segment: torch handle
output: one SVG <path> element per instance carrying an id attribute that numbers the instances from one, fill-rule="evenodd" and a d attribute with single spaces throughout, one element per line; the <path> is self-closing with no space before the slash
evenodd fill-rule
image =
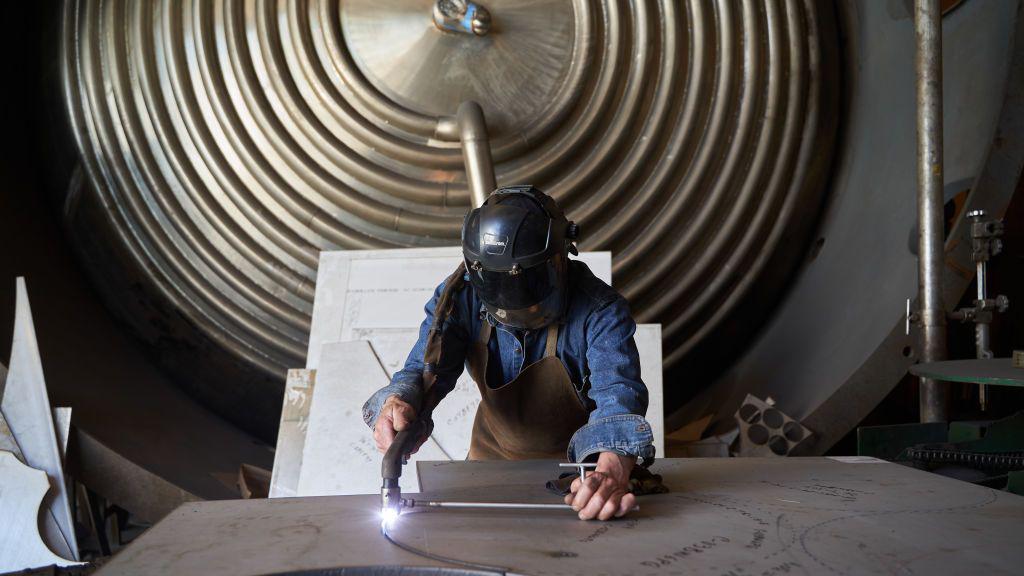
<path id="1" fill-rule="evenodd" d="M 419 418 L 410 425 L 397 433 L 395 438 L 382 459 L 382 479 L 398 481 L 402 472 L 402 468 L 407 456 L 416 448 L 416 444 L 423 434 L 425 422 Z"/>

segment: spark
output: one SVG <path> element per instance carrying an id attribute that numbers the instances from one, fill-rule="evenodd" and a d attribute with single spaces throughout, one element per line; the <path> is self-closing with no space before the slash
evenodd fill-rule
<path id="1" fill-rule="evenodd" d="M 392 508 L 383 508 L 381 511 L 381 524 L 382 530 L 388 530 L 393 527 L 399 516 L 399 510 Z"/>

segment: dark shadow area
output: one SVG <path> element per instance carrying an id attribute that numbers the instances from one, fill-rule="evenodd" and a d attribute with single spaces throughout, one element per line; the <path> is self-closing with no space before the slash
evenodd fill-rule
<path id="1" fill-rule="evenodd" d="M 73 407 L 73 423 L 122 455 L 204 499 L 238 497 L 237 492 L 213 475 L 218 473 L 236 475 L 241 461 L 269 468 L 273 460 L 270 450 L 193 401 L 151 362 L 144 347 L 132 339 L 103 306 L 69 244 L 61 224 L 64 196 L 78 159 L 67 128 L 61 94 L 53 88 L 59 85 L 59 35 L 61 1 L 13 2 L 6 6 L 10 21 L 18 23 L 3 36 L 4 50 L 10 57 L 1 110 L 6 152 L 0 159 L 0 337 L 0 360 L 6 363 L 10 349 L 14 312 L 15 277 L 25 276 L 52 405 Z"/>
<path id="2" fill-rule="evenodd" d="M 1014 350 L 1024 350 L 1024 178 L 1018 182 L 1016 193 L 1003 218 L 1006 228 L 1003 238 L 1004 251 L 988 262 L 989 293 L 1008 295 L 1011 305 L 1006 312 L 995 314 L 991 329 L 992 349 L 996 358 L 1008 358 Z M 984 412 L 979 409 L 979 386 L 952 382 L 950 386 L 950 421 L 996 420 L 1010 416 L 1020 410 L 1024 403 L 1024 389 L 1005 386 L 988 386 L 989 407 Z M 908 374 L 862 422 L 859 426 L 877 426 L 919 422 L 918 378 Z M 948 358 L 953 359 L 975 358 L 974 324 L 951 321 L 948 325 Z M 857 430 L 853 429 L 828 451 L 829 455 L 857 454 Z M 957 305 L 957 309 L 971 306 L 976 294 L 976 286 L 973 281 Z"/>

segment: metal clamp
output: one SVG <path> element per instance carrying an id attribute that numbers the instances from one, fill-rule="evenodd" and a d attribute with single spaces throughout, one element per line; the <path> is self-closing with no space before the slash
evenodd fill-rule
<path id="1" fill-rule="evenodd" d="M 574 463 L 571 462 L 567 463 L 559 463 L 559 466 L 565 468 L 578 468 L 579 473 L 581 482 L 586 476 L 586 470 L 588 469 L 592 470 L 597 468 L 597 463 Z"/>

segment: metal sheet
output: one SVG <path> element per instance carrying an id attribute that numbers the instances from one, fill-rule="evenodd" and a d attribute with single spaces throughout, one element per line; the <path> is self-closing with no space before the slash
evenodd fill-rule
<path id="1" fill-rule="evenodd" d="M 774 459 L 662 459 L 655 467 L 674 492 L 640 498 L 641 511 L 617 522 L 581 522 L 571 513 L 480 512 L 436 510 L 403 515 L 393 533 L 404 542 L 459 559 L 506 567 L 519 574 L 768 574 L 790 573 L 887 574 L 896 573 L 957 574 L 964 573 L 1017 574 L 1024 557 L 1018 538 L 1024 523 L 1024 498 L 868 458 L 840 459 L 810 458 Z M 379 496 L 231 501 L 185 505 L 113 558 L 99 573 L 104 575 L 146 573 L 179 574 L 195 573 L 254 574 L 345 566 L 436 567 L 439 563 L 412 555 L 385 542 L 379 534 Z M 458 462 L 420 465 L 426 494 L 443 499 L 549 502 L 558 500 L 543 489 L 543 482 L 559 471 L 554 461 L 526 462 Z"/>
<path id="2" fill-rule="evenodd" d="M 12 452 L 0 450 L 0 516 L 4 519 L 0 526 L 0 572 L 9 573 L 34 568 L 53 566 L 75 566 L 80 564 L 55 555 L 41 539 L 38 528 L 38 519 L 43 498 L 50 488 L 46 472 L 27 467 Z"/>
<path id="3" fill-rule="evenodd" d="M 297 496 L 313 496 L 347 494 L 380 494 L 381 455 L 376 448 L 372 430 L 363 422 L 361 404 L 374 393 L 388 383 L 388 377 L 368 341 L 352 341 L 325 344 L 321 366 L 317 370 L 317 382 L 314 388 L 301 464 L 297 489 Z M 446 454 L 431 437 L 409 461 L 446 459 Z M 411 492 L 418 492 L 415 468 L 407 468 L 405 487 Z"/>
<path id="4" fill-rule="evenodd" d="M 66 456 L 71 424 L 72 411 L 72 407 L 58 407 L 52 409 L 53 419 L 55 424 L 55 428 L 58 438 L 59 450 L 63 462 Z"/>
<path id="5" fill-rule="evenodd" d="M 78 551 L 65 481 L 62 456 L 45 381 L 25 280 L 17 277 L 15 324 L 9 370 L 0 407 L 27 466 L 45 471 L 50 481 L 51 489 L 45 493 L 43 504 L 56 523 L 44 522 L 43 539 L 58 553 L 72 560 L 78 560 Z"/>
<path id="6" fill-rule="evenodd" d="M 24 459 L 19 447 L 3 415 L 2 411 L 0 411 L 0 450 L 8 451 L 12 453 L 20 460 Z"/>
<path id="7" fill-rule="evenodd" d="M 47 509 L 39 515 L 40 523 L 42 527 L 42 533 L 48 535 L 48 541 L 53 542 L 52 549 L 59 554 L 69 558 L 71 554 L 70 548 L 63 538 L 53 510 Z M 0 451 L 11 452 L 21 463 L 26 460 L 1 410 L 0 413 Z M 56 408 L 54 412 L 54 420 L 60 422 L 59 411 L 66 411 L 68 425 L 70 421 L 70 408 Z M 67 433 L 61 437 L 61 455 L 66 454 Z"/>
<path id="8" fill-rule="evenodd" d="M 285 388 L 281 418 L 274 456 L 272 475 L 269 491 L 269 498 L 296 496 L 298 487 L 311 407 L 316 380 L 316 370 L 293 369 L 288 371 Z"/>

